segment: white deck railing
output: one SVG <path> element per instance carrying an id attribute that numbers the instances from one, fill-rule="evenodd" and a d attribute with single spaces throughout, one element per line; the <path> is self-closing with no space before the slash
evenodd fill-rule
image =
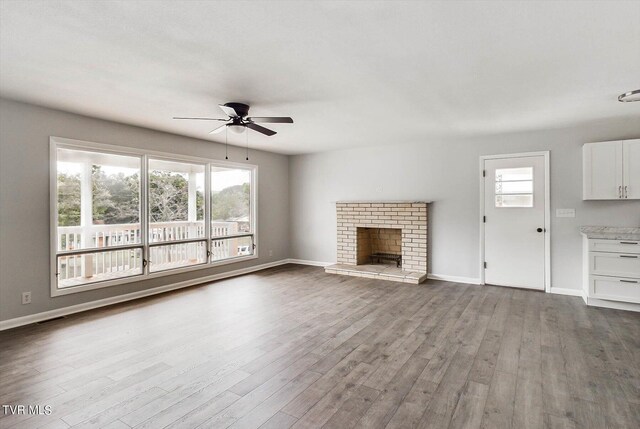
<path id="1" fill-rule="evenodd" d="M 143 272 L 143 258 L 141 249 L 121 249 L 107 250 L 111 247 L 141 244 L 142 240 L 140 223 L 122 224 L 58 227 L 58 251 L 70 251 L 91 248 L 100 249 L 94 254 L 59 256 L 58 261 L 58 282 L 61 287 L 138 274 Z M 149 224 L 149 244 L 169 242 L 165 245 L 150 247 L 150 271 L 156 271 L 203 263 L 207 260 L 205 243 L 169 243 L 173 241 L 201 238 L 205 241 L 205 227 L 203 222 L 178 221 L 180 222 L 158 222 Z M 244 253 L 233 239 L 223 241 L 214 241 L 211 247 L 212 260 L 221 260 Z M 211 231 L 214 237 L 238 234 L 238 222 L 212 222 Z"/>

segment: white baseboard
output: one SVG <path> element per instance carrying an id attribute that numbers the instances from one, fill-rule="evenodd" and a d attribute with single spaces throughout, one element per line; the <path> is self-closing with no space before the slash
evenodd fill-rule
<path id="1" fill-rule="evenodd" d="M 550 289 L 550 293 L 564 295 L 574 296 L 578 296 L 584 298 L 583 290 L 581 289 L 571 289 L 565 288 L 551 287 Z"/>
<path id="2" fill-rule="evenodd" d="M 315 266 L 324 267 L 335 264 L 334 262 L 330 262 L 312 261 L 310 260 L 292 259 L 291 258 L 286 260 L 286 263 L 297 264 L 302 265 Z"/>
<path id="3" fill-rule="evenodd" d="M 288 259 L 276 261 L 211 275 L 140 291 L 84 303 L 62 308 L 20 317 L 6 320 L 0 322 L 0 331 L 34 323 L 41 321 L 72 314 L 136 299 L 196 285 L 226 278 L 233 277 L 265 269 L 290 263 Z"/>
<path id="4" fill-rule="evenodd" d="M 456 276 L 444 275 L 429 273 L 427 276 L 428 279 L 445 281 L 452 282 L 469 284 L 480 285 L 481 283 L 479 278 L 475 278 Z"/>

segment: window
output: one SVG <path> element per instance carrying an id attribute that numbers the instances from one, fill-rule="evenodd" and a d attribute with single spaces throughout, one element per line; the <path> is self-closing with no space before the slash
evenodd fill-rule
<path id="1" fill-rule="evenodd" d="M 211 166 L 211 224 L 212 256 L 213 260 L 220 260 L 253 254 L 254 246 L 253 240 L 251 212 L 251 171 L 246 169 Z"/>
<path id="2" fill-rule="evenodd" d="M 140 232 L 141 158 L 110 153 L 57 148 L 56 188 L 57 192 L 57 251 L 56 268 L 58 288 L 64 288 L 93 283 L 100 281 L 141 275 L 143 271 L 142 242 Z"/>
<path id="3" fill-rule="evenodd" d="M 204 215 L 205 201 L 204 195 L 205 165 L 155 159 L 150 159 L 148 168 L 149 206 L 148 215 L 149 219 L 148 230 L 150 247 L 149 270 L 153 272 L 194 265 L 207 263 L 207 252 Z"/>
<path id="4" fill-rule="evenodd" d="M 495 176 L 495 207 L 500 208 L 523 207 L 533 207 L 533 167 L 522 167 L 516 168 L 496 169 Z"/>
<path id="5" fill-rule="evenodd" d="M 257 167 L 164 154 L 57 138 L 51 138 L 52 169 L 52 295 L 58 295 L 122 283 L 256 257 L 255 234 L 255 184 Z"/>

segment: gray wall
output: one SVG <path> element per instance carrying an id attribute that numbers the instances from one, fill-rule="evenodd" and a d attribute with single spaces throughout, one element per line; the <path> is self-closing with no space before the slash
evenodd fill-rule
<path id="1" fill-rule="evenodd" d="M 336 261 L 336 220 L 334 203 L 339 200 L 431 200 L 429 228 L 430 273 L 479 279 L 479 156 L 484 155 L 550 150 L 551 175 L 552 287 L 580 289 L 581 285 L 581 239 L 579 225 L 640 226 L 640 201 L 582 201 L 582 178 L 581 147 L 582 143 L 640 137 L 640 119 L 635 118 L 592 122 L 571 128 L 453 140 L 427 140 L 421 143 L 337 151 L 317 154 L 293 156 L 290 160 L 291 248 L 293 258 L 327 262 Z M 555 208 L 576 208 L 576 218 L 555 218 Z"/>
<path id="2" fill-rule="evenodd" d="M 397 199 L 433 200 L 430 215 L 430 273 L 473 278 L 478 278 L 478 159 L 479 155 L 544 150 L 551 150 L 551 208 L 576 208 L 577 218 L 552 218 L 552 287 L 579 288 L 581 275 L 581 242 L 578 226 L 586 224 L 640 226 L 640 201 L 595 202 L 581 200 L 581 144 L 587 142 L 640 137 L 640 119 L 606 120 L 584 124 L 572 128 L 454 140 L 430 140 L 420 143 L 356 149 L 290 157 L 252 150 L 250 163 L 259 164 L 259 217 L 260 259 L 54 298 L 49 291 L 49 135 L 218 159 L 224 159 L 224 147 L 214 143 L 81 116 L 0 98 L 0 321 L 132 292 L 221 272 L 288 258 L 331 262 L 336 260 L 335 201 L 354 199 L 386 200 Z M 230 148 L 230 160 L 241 161 L 245 158 L 241 148 Z M 32 305 L 20 305 L 21 292 L 32 290 Z"/>
<path id="3" fill-rule="evenodd" d="M 288 156 L 252 150 L 249 163 L 259 165 L 259 259 L 181 274 L 53 298 L 50 297 L 49 274 L 50 255 L 49 248 L 49 135 L 217 159 L 224 159 L 224 145 L 81 116 L 4 99 L 0 99 L 0 321 L 132 292 L 212 274 L 283 259 L 289 257 L 289 241 Z M 244 150 L 230 147 L 230 160 L 244 162 Z M 32 305 L 21 305 L 21 292 L 32 290 Z M 269 258 L 269 250 L 274 252 Z"/>

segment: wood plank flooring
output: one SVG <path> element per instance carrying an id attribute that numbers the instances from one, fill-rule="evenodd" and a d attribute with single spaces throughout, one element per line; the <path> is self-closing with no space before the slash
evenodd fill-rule
<path id="1" fill-rule="evenodd" d="M 615 310 L 587 308 L 579 298 L 504 288 L 433 281 L 418 285 L 325 274 L 321 268 L 287 265 L 252 274 L 105 308 L 0 333 L 0 404 L 51 406 L 51 415 L 0 413 L 0 428 L 315 428 L 640 428 L 640 314 Z"/>

